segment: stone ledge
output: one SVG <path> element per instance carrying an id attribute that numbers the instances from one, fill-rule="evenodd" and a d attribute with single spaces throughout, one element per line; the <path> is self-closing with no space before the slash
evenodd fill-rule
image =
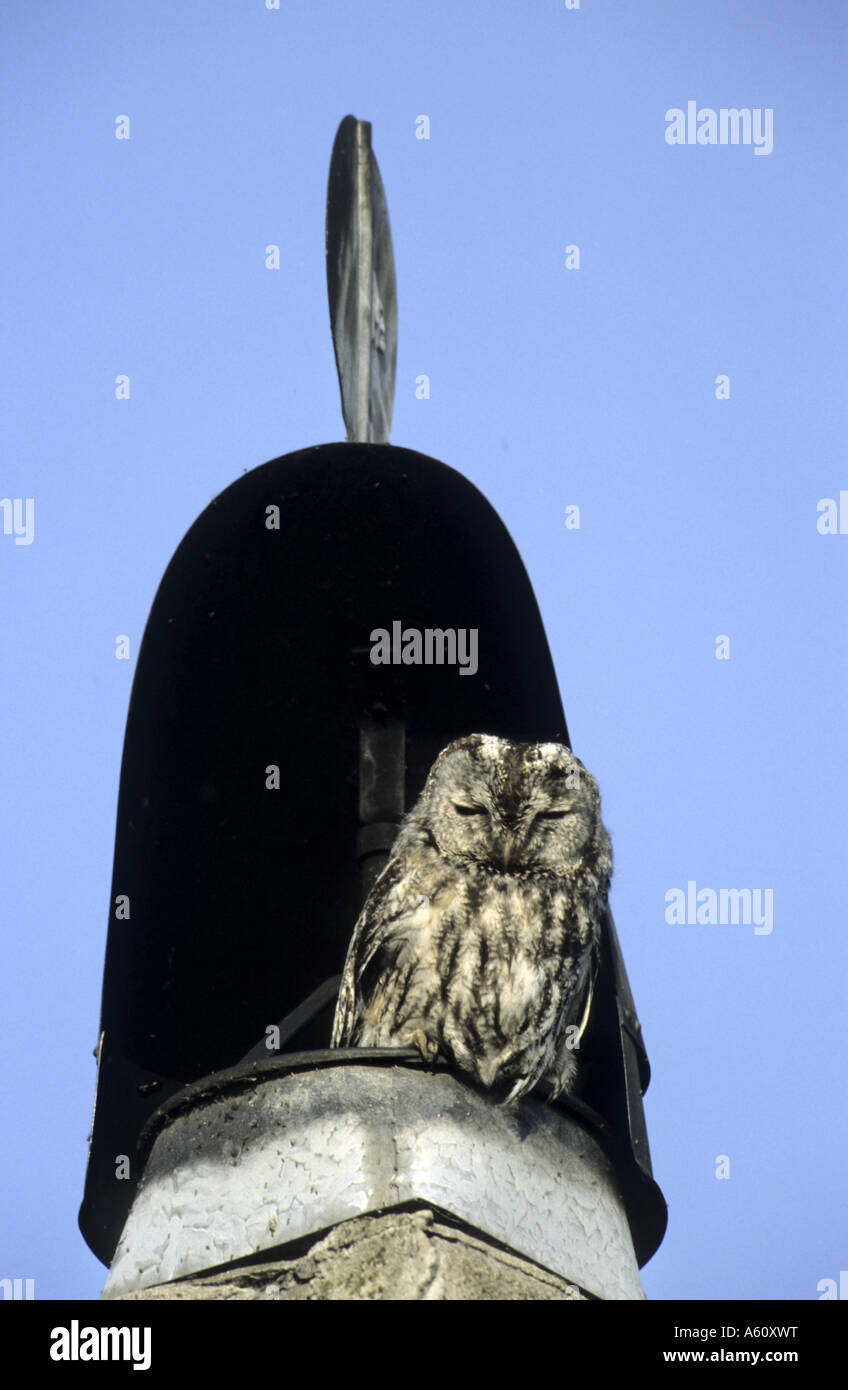
<path id="1" fill-rule="evenodd" d="M 546 1269 L 444 1222 L 430 1209 L 360 1217 L 339 1224 L 296 1259 L 240 1266 L 211 1275 L 163 1284 L 121 1295 L 119 1301 L 164 1300 L 373 1301 L 587 1301 L 580 1289 Z"/>

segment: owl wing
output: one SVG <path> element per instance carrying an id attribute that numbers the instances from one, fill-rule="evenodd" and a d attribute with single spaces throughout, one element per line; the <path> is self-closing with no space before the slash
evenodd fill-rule
<path id="1" fill-rule="evenodd" d="M 552 1097 L 556 1097 L 565 1089 L 572 1089 L 579 1062 L 582 1039 L 590 1021 L 595 987 L 600 965 L 600 923 L 596 920 L 595 927 L 580 976 L 568 999 L 561 1021 L 563 1029 L 558 1047 L 558 1066 L 550 1075 L 553 1081 Z M 538 1076 L 532 1077 L 524 1089 L 530 1089 L 544 1072 L 540 1072 Z M 577 1026 L 577 1039 L 569 1031 L 572 1026 Z M 512 1094 L 521 1094 L 521 1087 L 514 1087 Z"/>
<path id="2" fill-rule="evenodd" d="M 591 1012 L 595 983 L 597 977 L 599 962 L 599 955 L 597 938 L 593 938 L 587 964 L 586 977 L 583 988 L 582 1001 L 578 997 L 573 1008 L 573 1014 L 578 1027 L 578 1043 L 582 1040 Z"/>
<path id="3" fill-rule="evenodd" d="M 331 1042 L 332 1047 L 351 1045 L 363 1011 L 363 986 L 368 972 L 380 959 L 391 931 L 421 903 L 424 894 L 406 892 L 407 867 L 400 857 L 392 858 L 375 883 L 355 925 L 348 951 L 339 991 Z"/>
<path id="4" fill-rule="evenodd" d="M 370 918 L 367 902 L 356 922 L 348 950 L 339 991 L 330 1045 L 335 1048 L 349 1045 L 355 1025 L 361 1012 L 361 1008 L 357 998 L 356 982 L 359 971 L 358 963 L 361 950 L 367 950 L 366 960 L 370 960 L 377 948 L 377 935 L 374 922 Z"/>

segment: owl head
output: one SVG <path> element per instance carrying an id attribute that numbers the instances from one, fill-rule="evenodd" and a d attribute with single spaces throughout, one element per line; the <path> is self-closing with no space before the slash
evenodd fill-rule
<path id="1" fill-rule="evenodd" d="M 408 820 L 408 828 L 426 836 L 442 855 L 456 862 L 485 867 L 500 874 L 531 875 L 547 874 L 572 879 L 589 875 L 602 891 L 608 886 L 612 868 L 611 842 L 600 817 L 600 796 L 596 780 L 566 746 L 554 743 L 518 743 L 491 735 L 473 734 L 451 742 L 438 756 L 428 776 L 422 795 Z"/>

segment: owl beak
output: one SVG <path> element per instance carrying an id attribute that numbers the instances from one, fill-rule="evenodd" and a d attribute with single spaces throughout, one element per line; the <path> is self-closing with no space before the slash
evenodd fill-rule
<path id="1" fill-rule="evenodd" d="M 510 860 L 512 856 L 515 845 L 516 837 L 514 834 L 506 833 L 503 837 L 503 866 L 505 870 L 508 869 Z"/>

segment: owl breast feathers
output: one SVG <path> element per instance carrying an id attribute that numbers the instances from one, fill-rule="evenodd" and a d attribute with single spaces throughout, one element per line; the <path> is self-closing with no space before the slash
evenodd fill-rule
<path id="1" fill-rule="evenodd" d="M 528 1092 L 543 1078 L 551 1080 L 553 1096 L 574 1088 L 580 1039 L 588 1021 L 612 866 L 611 840 L 601 820 L 598 783 L 566 747 L 554 743 L 524 744 L 478 733 L 453 741 L 434 762 L 420 798 L 403 823 L 386 866 L 372 890 L 355 927 L 346 960 L 333 1028 L 332 1046 L 418 1047 L 426 1058 L 441 1052 L 484 1087 L 507 1088 L 506 1102 Z"/>

